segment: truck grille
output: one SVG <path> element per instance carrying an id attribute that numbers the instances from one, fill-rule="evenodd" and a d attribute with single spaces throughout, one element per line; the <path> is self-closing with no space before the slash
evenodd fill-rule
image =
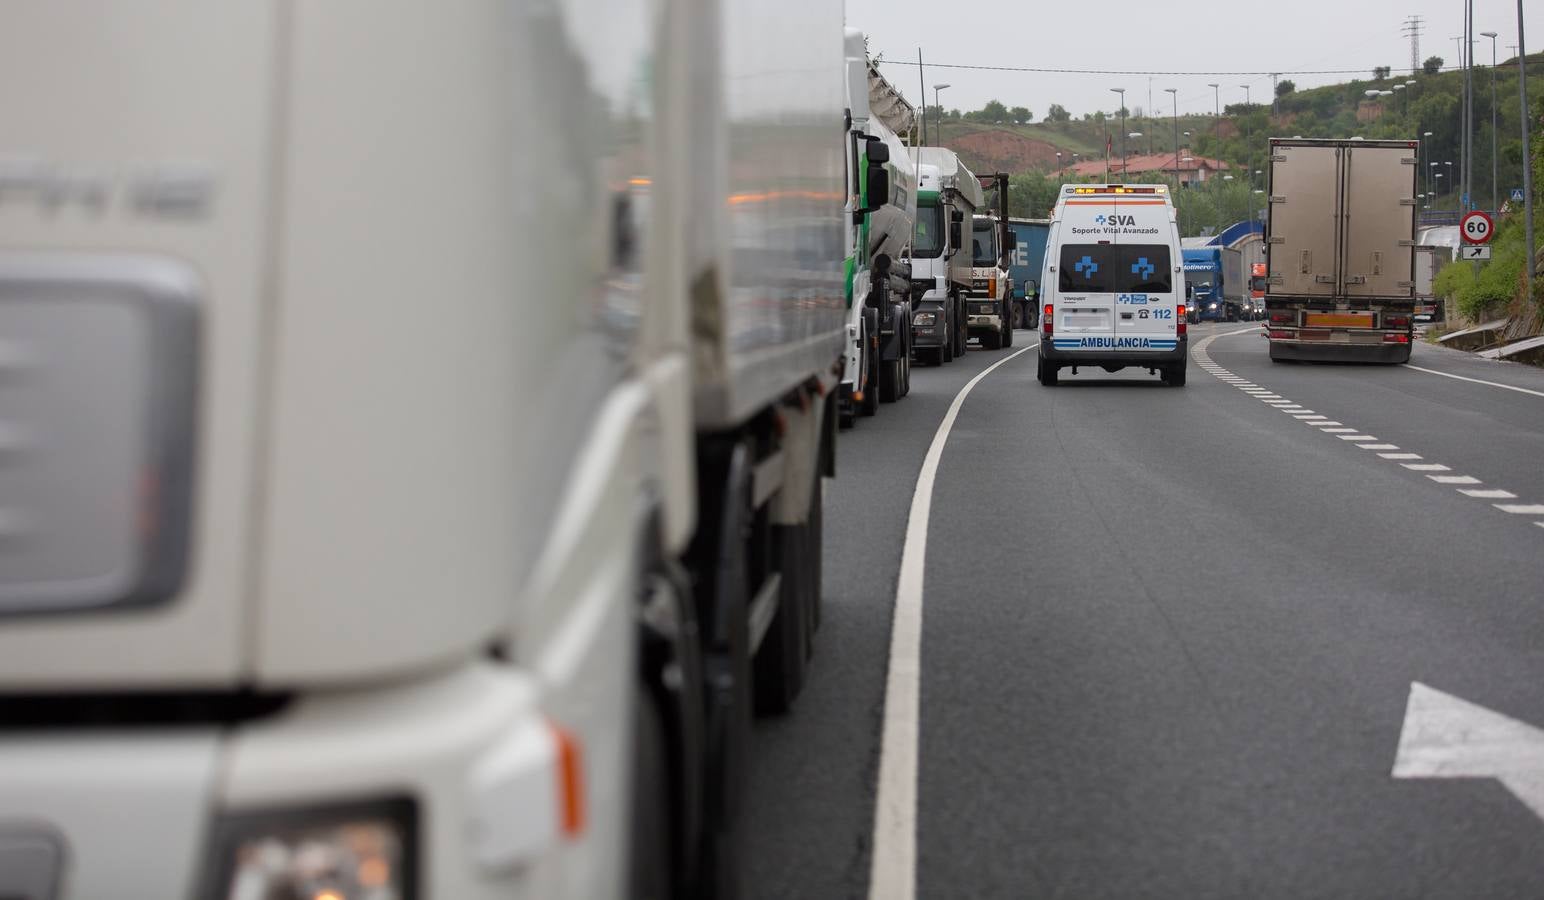
<path id="1" fill-rule="evenodd" d="M 41 612 L 154 603 L 169 597 L 181 582 L 186 551 L 191 484 L 192 427 L 198 326 L 194 275 L 180 264 L 144 258 L 0 257 L 0 565 L 0 612 Z"/>

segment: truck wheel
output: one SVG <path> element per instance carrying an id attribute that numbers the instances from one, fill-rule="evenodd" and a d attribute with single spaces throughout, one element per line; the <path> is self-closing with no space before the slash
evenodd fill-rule
<path id="1" fill-rule="evenodd" d="M 955 355 L 953 350 L 954 338 L 952 331 L 950 331 L 944 335 L 944 342 L 939 349 L 939 354 L 940 364 L 951 363 Z"/>
<path id="2" fill-rule="evenodd" d="M 880 373 L 878 385 L 878 399 L 884 403 L 892 403 L 899 400 L 902 374 L 900 359 L 880 362 Z"/>
<path id="3" fill-rule="evenodd" d="M 1044 357 L 1040 357 L 1038 361 L 1037 374 L 1040 383 L 1044 386 L 1054 386 L 1058 384 L 1058 366 L 1048 363 Z"/>
<path id="4" fill-rule="evenodd" d="M 807 604 L 804 581 L 807 577 L 807 525 L 795 526 L 777 526 L 775 536 L 780 577 L 778 610 L 756 655 L 754 677 L 756 712 L 766 714 L 783 714 L 788 712 L 802 689 L 807 649 Z"/>
<path id="5" fill-rule="evenodd" d="M 1183 387 L 1186 383 L 1187 371 L 1184 363 L 1180 363 L 1166 368 L 1163 373 L 1162 380 L 1171 387 Z"/>
<path id="6" fill-rule="evenodd" d="M 967 352 L 967 344 L 969 339 L 968 326 L 964 310 L 964 305 L 962 301 L 956 305 L 956 313 L 954 321 L 954 337 L 955 343 L 954 354 L 955 358 L 963 358 Z"/>
<path id="7" fill-rule="evenodd" d="M 1006 326 L 1003 331 L 1001 339 L 1001 346 L 1007 348 L 1013 346 L 1014 334 L 1014 327 L 1011 318 L 1005 317 L 1004 321 Z"/>
<path id="8" fill-rule="evenodd" d="M 865 416 L 873 416 L 878 412 L 879 402 L 880 365 L 878 354 L 877 340 L 871 339 L 866 356 L 866 366 L 867 372 L 864 396 L 860 408 L 860 413 Z"/>
<path id="9" fill-rule="evenodd" d="M 808 589 L 807 593 L 808 613 L 806 634 L 808 642 L 807 656 L 813 656 L 813 638 L 821 623 L 823 611 L 823 522 L 824 478 L 817 478 L 811 505 L 806 537 L 810 548 L 807 567 L 808 573 Z"/>
<path id="10" fill-rule="evenodd" d="M 631 897 L 649 900 L 667 900 L 678 895 L 672 875 L 672 814 L 669 795 L 670 773 L 665 760 L 666 746 L 659 708 L 646 689 L 639 687 L 634 690 L 634 707 L 632 814 L 630 869 Z"/>
<path id="11" fill-rule="evenodd" d="M 749 630 L 750 580 L 749 544 L 753 524 L 750 452 L 744 444 L 735 444 L 703 453 L 703 472 L 720 474 L 721 491 L 701 497 L 698 530 L 691 553 L 702 645 L 706 732 L 706 805 L 701 854 L 700 896 L 737 898 L 743 895 L 740 862 L 743 857 L 743 808 L 746 777 L 749 765 L 753 707 L 753 674 Z"/>
<path id="12" fill-rule="evenodd" d="M 981 335 L 981 342 L 984 349 L 993 350 L 1001 349 L 1002 337 L 1000 332 L 988 332 Z"/>

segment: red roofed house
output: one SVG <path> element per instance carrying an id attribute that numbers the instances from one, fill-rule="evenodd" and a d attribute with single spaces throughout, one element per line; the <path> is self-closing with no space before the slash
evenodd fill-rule
<path id="1" fill-rule="evenodd" d="M 1194 156 L 1185 148 L 1179 152 L 1178 169 L 1182 185 L 1203 183 L 1215 173 L 1229 169 L 1227 162 L 1216 159 Z M 1174 173 L 1176 166 L 1176 158 L 1172 151 L 1168 153 L 1128 155 L 1126 159 L 1126 170 L 1131 176 L 1152 173 Z M 1083 161 L 1061 170 L 1068 174 L 1086 177 L 1103 177 L 1106 171 L 1106 161 L 1101 159 Z M 1118 156 L 1112 156 L 1108 162 L 1109 178 L 1122 180 L 1122 162 Z"/>

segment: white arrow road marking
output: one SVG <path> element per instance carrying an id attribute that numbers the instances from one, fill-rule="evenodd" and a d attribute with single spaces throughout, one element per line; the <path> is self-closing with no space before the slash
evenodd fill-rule
<path id="1" fill-rule="evenodd" d="M 1413 681 L 1392 774 L 1396 778 L 1496 778 L 1537 816 L 1544 819 L 1544 730 Z"/>

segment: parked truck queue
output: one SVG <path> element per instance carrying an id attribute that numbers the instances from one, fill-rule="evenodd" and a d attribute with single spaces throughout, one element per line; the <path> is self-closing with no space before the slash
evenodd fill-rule
<path id="1" fill-rule="evenodd" d="M 25 372 L 0 391 L 0 418 L 55 437 L 55 452 L 6 457 L 4 522 L 26 538 L 7 545 L 0 598 L 0 897 L 481 898 L 740 898 L 753 717 L 795 715 L 821 641 L 825 498 L 841 431 L 907 397 L 919 370 L 1038 337 L 1039 383 L 1133 366 L 1184 387 L 1190 322 L 1231 318 L 1214 252 L 1184 251 L 1165 185 L 1061 185 L 1049 220 L 1009 219 L 1007 173 L 976 174 L 949 148 L 920 146 L 916 108 L 881 74 L 835 0 L 660 2 L 423 5 L 125 2 L 79 17 L 45 0 L 21 0 L 0 32 L 0 77 L 12 84 L 45 79 L 74 118 L 0 91 L 7 141 L 36 154 L 0 197 L 0 373 Z M 1267 259 L 1259 272 L 1271 359 L 1409 359 L 1412 305 L 1409 142 L 1273 141 Z"/>

